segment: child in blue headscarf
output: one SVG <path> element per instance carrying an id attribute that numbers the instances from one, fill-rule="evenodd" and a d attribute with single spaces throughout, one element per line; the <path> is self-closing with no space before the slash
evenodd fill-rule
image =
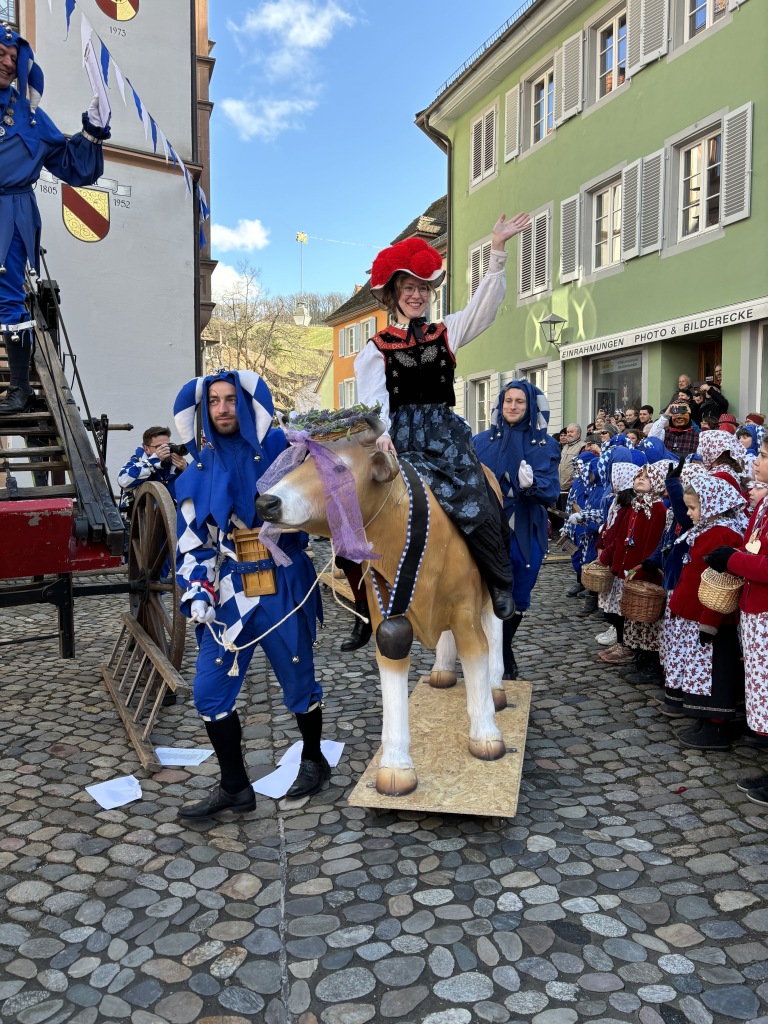
<path id="1" fill-rule="evenodd" d="M 513 593 L 516 609 L 514 616 L 503 624 L 504 679 L 516 679 L 518 670 L 512 647 L 512 641 L 525 611 L 530 607 L 531 594 L 548 547 L 548 520 L 546 508 L 557 500 L 560 490 L 559 476 L 560 446 L 548 435 L 549 405 L 543 392 L 526 380 L 513 380 L 503 388 L 491 418 L 492 427 L 472 439 L 480 461 L 494 472 L 501 488 L 505 513 L 510 525 L 510 559 L 514 576 Z"/>

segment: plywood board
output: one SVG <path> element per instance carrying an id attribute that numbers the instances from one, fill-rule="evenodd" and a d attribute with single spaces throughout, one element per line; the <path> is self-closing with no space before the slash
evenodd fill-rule
<path id="1" fill-rule="evenodd" d="M 381 795 L 375 790 L 375 780 L 382 752 L 381 746 L 348 799 L 351 806 L 424 811 L 472 816 L 514 817 L 517 807 L 531 698 L 531 682 L 520 680 L 504 682 L 509 706 L 495 716 L 507 747 L 507 755 L 498 761 L 488 762 L 475 759 L 467 750 L 468 720 L 463 679 L 451 689 L 430 688 L 425 676 L 416 686 L 409 700 L 411 751 L 418 779 L 418 787 L 411 793 L 398 798 Z"/>
<path id="2" fill-rule="evenodd" d="M 320 582 L 325 585 L 332 588 L 340 596 L 346 599 L 354 604 L 354 596 L 346 577 L 339 579 L 334 578 L 331 572 L 324 572 L 319 575 Z"/>

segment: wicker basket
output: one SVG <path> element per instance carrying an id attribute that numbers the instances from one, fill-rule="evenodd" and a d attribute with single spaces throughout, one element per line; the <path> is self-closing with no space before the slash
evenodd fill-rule
<path id="1" fill-rule="evenodd" d="M 698 594 L 700 602 L 709 609 L 724 614 L 730 614 L 738 608 L 740 594 L 744 583 L 743 579 L 728 572 L 718 572 L 711 568 L 707 568 L 702 574 Z"/>
<path id="2" fill-rule="evenodd" d="M 609 567 L 602 565 L 598 560 L 587 564 L 582 567 L 581 580 L 584 586 L 591 591 L 598 593 L 607 593 L 611 590 L 614 579 L 613 573 Z"/>
<path id="3" fill-rule="evenodd" d="M 259 539 L 259 528 L 252 529 L 237 529 L 232 532 L 238 561 L 245 562 L 252 562 L 271 558 L 270 552 Z M 277 593 L 277 587 L 274 569 L 265 570 L 246 573 L 242 576 L 244 593 L 246 597 L 253 597 L 271 595 Z"/>
<path id="4" fill-rule="evenodd" d="M 664 588 L 648 581 L 638 581 L 630 579 L 625 581 L 623 586 L 620 610 L 623 617 L 630 620 L 643 623 L 652 623 L 658 621 L 664 611 L 666 599 L 666 592 Z"/>

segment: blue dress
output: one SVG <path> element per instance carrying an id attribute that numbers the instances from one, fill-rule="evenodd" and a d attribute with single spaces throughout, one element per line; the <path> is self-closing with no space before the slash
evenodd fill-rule
<path id="1" fill-rule="evenodd" d="M 29 103 L 12 87 L 0 90 L 0 123 L 4 132 L 0 137 L 0 325 L 10 325 L 26 321 L 24 274 L 27 262 L 39 275 L 40 267 L 40 238 L 41 220 L 33 188 L 43 167 L 60 179 L 75 187 L 93 184 L 103 173 L 103 147 L 78 133 L 68 141 L 46 114 L 38 108 L 32 125 Z M 83 114 L 84 131 L 99 139 L 108 137 L 109 133 L 91 125 Z M 3 123 L 4 114 L 13 124 Z"/>

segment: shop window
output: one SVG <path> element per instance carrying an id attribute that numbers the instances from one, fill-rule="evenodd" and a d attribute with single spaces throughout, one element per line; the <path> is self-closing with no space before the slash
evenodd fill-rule
<path id="1" fill-rule="evenodd" d="M 628 408 L 636 409 L 645 402 L 642 393 L 642 352 L 629 354 L 594 358 L 592 362 L 593 402 L 593 418 L 600 410 L 609 415 Z"/>

